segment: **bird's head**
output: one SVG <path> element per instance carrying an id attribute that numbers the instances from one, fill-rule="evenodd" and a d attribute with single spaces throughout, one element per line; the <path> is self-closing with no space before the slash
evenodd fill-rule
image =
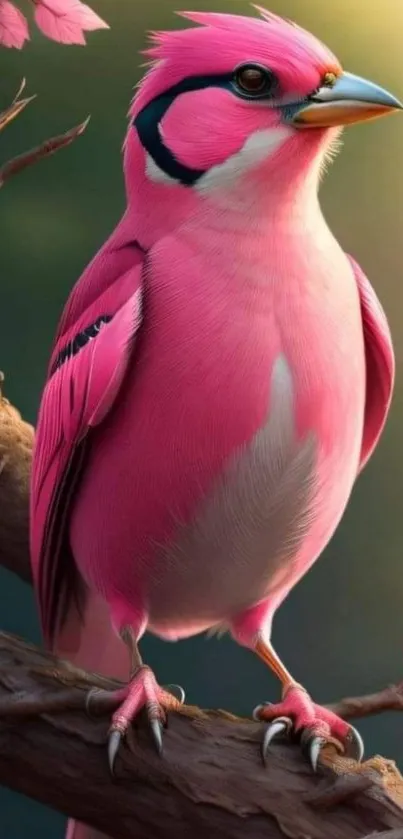
<path id="1" fill-rule="evenodd" d="M 314 182 L 329 147 L 344 125 L 377 117 L 402 107 L 397 99 L 377 85 L 344 71 L 335 56 L 315 37 L 301 28 L 258 7 L 259 16 L 255 18 L 215 13 L 180 13 L 198 25 L 178 31 L 151 34 L 152 46 L 145 52 L 152 63 L 134 98 L 126 147 L 125 169 L 129 184 L 134 160 L 130 154 L 140 147 L 144 158 L 143 177 L 166 188 L 173 187 L 206 195 L 245 187 L 276 195 L 281 189 L 292 190 L 312 173 Z"/>

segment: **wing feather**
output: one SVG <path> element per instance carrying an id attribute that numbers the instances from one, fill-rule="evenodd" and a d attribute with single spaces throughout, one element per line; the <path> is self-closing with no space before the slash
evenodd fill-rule
<path id="1" fill-rule="evenodd" d="M 31 488 L 31 554 L 44 635 L 48 643 L 52 644 L 56 635 L 61 629 L 71 603 L 74 599 L 78 608 L 83 592 L 83 586 L 69 550 L 66 529 L 72 497 L 85 464 L 86 447 L 91 429 L 102 422 L 114 403 L 132 356 L 133 345 L 142 321 L 142 296 L 141 263 L 126 273 L 119 283 L 119 288 L 124 290 L 124 299 L 106 322 L 102 321 L 92 337 L 88 339 L 88 330 L 80 333 L 83 338 L 74 344 L 75 350 L 58 365 L 53 366 L 60 353 L 59 340 L 53 353 L 49 377 L 42 396 L 37 427 Z M 99 316 L 100 306 L 98 300 L 88 313 L 84 313 L 75 329 L 80 329 L 85 317 Z"/>
<path id="2" fill-rule="evenodd" d="M 349 256 L 355 275 L 360 297 L 365 346 L 367 378 L 365 416 L 360 465 L 361 472 L 374 450 L 384 427 L 389 410 L 393 392 L 395 373 L 395 359 L 391 336 L 386 316 L 374 290 L 358 264 Z"/>

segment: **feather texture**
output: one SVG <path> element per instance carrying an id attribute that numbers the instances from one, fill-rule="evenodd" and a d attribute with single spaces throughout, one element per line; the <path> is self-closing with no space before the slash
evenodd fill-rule
<path id="1" fill-rule="evenodd" d="M 129 297 L 113 314 L 112 320 L 101 328 L 97 337 L 87 343 L 75 356 L 71 357 L 50 376 L 43 395 L 35 449 L 35 472 L 32 488 L 32 517 L 36 526 L 32 529 L 31 547 L 45 637 L 52 643 L 57 629 L 67 613 L 69 599 L 73 592 L 64 590 L 62 556 L 64 529 L 63 522 L 68 512 L 71 495 L 79 475 L 85 453 L 85 438 L 90 430 L 102 421 L 114 402 L 122 382 L 131 353 L 133 341 L 141 324 L 142 298 L 139 267 L 123 276 L 120 282 L 121 288 L 131 292 Z"/>
<path id="2" fill-rule="evenodd" d="M 194 73 L 195 66 L 200 76 L 207 72 L 218 73 L 232 69 L 243 60 L 256 61 L 270 67 L 275 71 L 280 62 L 282 71 L 286 76 L 285 85 L 292 83 L 292 89 L 297 93 L 305 89 L 314 90 L 325 70 L 340 70 L 340 64 L 330 50 L 305 30 L 277 17 L 251 18 L 235 15 L 201 12 L 178 12 L 181 16 L 193 22 L 197 26 L 177 31 L 155 32 L 150 33 L 151 46 L 143 53 L 154 62 L 161 73 L 150 72 L 140 84 L 132 114 L 136 113 L 150 100 L 172 85 Z"/>
<path id="3" fill-rule="evenodd" d="M 364 468 L 375 448 L 384 427 L 389 410 L 393 393 L 395 374 L 395 361 L 391 335 L 386 316 L 380 302 L 367 278 L 356 261 L 350 257 L 358 287 L 360 297 L 366 357 L 366 395 L 365 420 L 360 465 L 360 471 Z"/>

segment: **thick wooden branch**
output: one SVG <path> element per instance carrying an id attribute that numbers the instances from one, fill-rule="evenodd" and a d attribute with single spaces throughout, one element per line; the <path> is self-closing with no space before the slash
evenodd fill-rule
<path id="1" fill-rule="evenodd" d="M 109 714 L 115 703 L 102 693 L 96 710 L 102 715 L 89 717 L 84 707 L 89 686 L 113 687 L 115 683 L 84 673 L 10 636 L 0 633 L 0 782 L 121 839 L 165 839 L 173 834 L 176 839 L 242 839 L 246 834 L 256 839 L 351 839 L 386 830 L 385 839 L 403 838 L 403 780 L 392 763 L 377 757 L 360 766 L 339 756 L 329 748 L 318 776 L 313 774 L 296 745 L 274 744 L 267 768 L 263 767 L 258 756 L 262 725 L 223 713 L 206 713 L 187 707 L 182 714 L 172 714 L 164 738 L 164 758 L 156 756 L 144 722 L 140 721 L 118 759 L 115 780 L 110 778 L 105 747 Z"/>
<path id="2" fill-rule="evenodd" d="M 29 556 L 29 479 L 32 460 L 32 452 L 34 440 L 34 428 L 23 420 L 20 414 L 2 394 L 1 388 L 4 380 L 4 375 L 0 371 L 0 565 L 15 573 L 26 582 L 31 582 L 31 574 Z"/>

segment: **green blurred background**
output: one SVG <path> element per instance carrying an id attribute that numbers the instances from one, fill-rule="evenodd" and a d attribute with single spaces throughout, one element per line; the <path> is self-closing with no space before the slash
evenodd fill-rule
<path id="1" fill-rule="evenodd" d="M 92 115 L 85 137 L 6 184 L 0 194 L 1 266 L 0 331 L 0 367 L 7 373 L 7 396 L 34 422 L 49 349 L 61 308 L 74 281 L 115 224 L 124 206 L 120 151 L 132 89 L 139 75 L 146 30 L 182 26 L 172 13 L 174 8 L 193 8 L 250 13 L 250 7 L 242 0 L 204 1 L 140 0 L 94 0 L 94 9 L 111 24 L 111 30 L 89 34 L 87 48 L 54 45 L 32 29 L 33 41 L 22 52 L 0 49 L 0 109 L 6 106 L 25 75 L 28 93 L 38 93 L 38 99 L 0 138 L 0 157 L 4 160 Z M 321 701 L 377 689 L 403 677 L 403 576 L 401 548 L 403 477 L 403 396 L 401 376 L 403 355 L 402 294 L 403 177 L 402 172 L 403 118 L 398 116 L 348 130 L 343 151 L 322 186 L 322 204 L 331 226 L 346 250 L 354 254 L 367 272 L 385 306 L 393 332 L 398 364 L 397 386 L 391 415 L 382 442 L 357 486 L 344 519 L 324 557 L 290 596 L 274 621 L 274 642 L 291 670 Z M 399 0 L 340 0 L 336 3 L 321 3 L 316 0 L 271 0 L 270 9 L 297 20 L 327 42 L 349 70 L 371 78 L 403 98 L 403 6 Z M 252 654 L 238 648 L 228 639 L 207 641 L 202 637 L 170 646 L 146 636 L 142 648 L 148 662 L 155 667 L 162 682 L 179 682 L 186 687 L 188 701 L 247 714 L 257 702 L 278 696 L 278 686 Z M 0 790 L 0 839 L 25 839 L 27 834 L 54 839 L 63 835 L 63 817 L 7 790 Z M 0 568 L 0 627 L 39 642 L 40 638 L 32 592 Z M 403 764 L 403 716 L 386 714 L 358 723 L 369 754 L 379 751 Z"/>

